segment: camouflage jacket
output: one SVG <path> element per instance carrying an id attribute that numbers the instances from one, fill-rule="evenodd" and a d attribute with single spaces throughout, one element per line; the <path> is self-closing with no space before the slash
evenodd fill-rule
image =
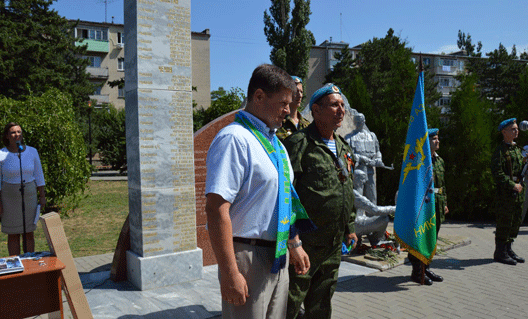
<path id="1" fill-rule="evenodd" d="M 444 162 L 442 158 L 435 153 L 433 157 L 433 173 L 434 177 L 435 197 L 435 201 L 436 213 L 442 222 L 445 220 L 445 208 L 447 205 L 447 197 L 445 181 L 444 174 L 445 176 L 445 171 Z"/>
<path id="2" fill-rule="evenodd" d="M 307 127 L 310 123 L 310 122 L 301 116 L 300 112 L 298 112 L 299 123 L 298 124 L 298 129 L 296 126 L 289 115 L 284 119 L 282 123 L 282 127 L 277 130 L 276 134 L 278 138 L 282 141 L 283 141 L 288 137 L 294 133 Z"/>
<path id="3" fill-rule="evenodd" d="M 352 150 L 342 137 L 334 133 L 334 137 L 336 142 L 337 158 L 323 141 L 314 122 L 306 128 L 294 134 L 283 143 L 288 150 L 295 176 L 294 185 L 302 203 L 311 219 L 317 227 L 318 230 L 301 235 L 301 239 L 312 245 L 318 246 L 325 245 L 340 245 L 345 234 L 355 233 L 355 212 L 353 208 L 354 201 L 353 184 L 353 171 L 354 167 Z"/>
<path id="4" fill-rule="evenodd" d="M 499 195 L 511 195 L 516 184 L 521 182 L 521 174 L 523 166 L 523 159 L 520 148 L 516 145 L 512 145 L 502 142 L 496 149 L 492 156 L 491 167 L 492 175 L 494 179 Z"/>

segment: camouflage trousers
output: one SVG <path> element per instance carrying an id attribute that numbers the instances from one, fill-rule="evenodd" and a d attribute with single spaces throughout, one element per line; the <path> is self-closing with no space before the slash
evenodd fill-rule
<path id="1" fill-rule="evenodd" d="M 506 200 L 499 201 L 499 204 L 496 217 L 497 224 L 496 228 L 495 237 L 496 242 L 505 243 L 512 243 L 517 236 L 520 226 L 522 222 L 522 206 L 523 202 L 521 196 L 517 196 L 511 200 L 505 201 Z"/>
<path id="2" fill-rule="evenodd" d="M 328 247 L 322 246 L 314 246 L 302 244 L 304 249 L 310 258 L 310 269 L 306 275 L 297 275 L 292 264 L 289 268 L 290 282 L 289 286 L 288 301 L 287 318 L 292 319 L 296 318 L 302 303 L 304 302 L 305 313 L 304 318 L 330 319 L 332 311 L 331 300 L 337 286 L 338 272 L 341 260 L 341 246 Z"/>

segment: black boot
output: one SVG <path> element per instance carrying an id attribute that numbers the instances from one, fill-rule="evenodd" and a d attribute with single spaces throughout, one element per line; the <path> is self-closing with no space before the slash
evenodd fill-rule
<path id="1" fill-rule="evenodd" d="M 494 253 L 494 260 L 501 263 L 512 265 L 516 265 L 517 261 L 511 258 L 508 253 L 507 250 L 507 244 L 502 242 L 497 242 L 496 240 L 496 249 Z"/>
<path id="2" fill-rule="evenodd" d="M 426 265 L 425 273 L 431 280 L 437 282 L 441 282 L 443 281 L 443 277 L 439 275 L 436 274 L 429 269 L 429 264 L 427 267 Z"/>
<path id="3" fill-rule="evenodd" d="M 422 262 L 419 260 L 414 260 L 409 257 L 411 261 L 412 265 L 412 269 L 411 280 L 417 283 L 422 284 Z M 433 284 L 432 280 L 425 274 L 424 275 L 424 284 L 429 286 Z"/>
<path id="4" fill-rule="evenodd" d="M 519 263 L 524 263 L 525 261 L 525 259 L 516 255 L 516 254 L 512 249 L 512 242 L 511 242 L 507 244 L 506 245 L 506 250 L 508 255 L 514 260 Z"/>

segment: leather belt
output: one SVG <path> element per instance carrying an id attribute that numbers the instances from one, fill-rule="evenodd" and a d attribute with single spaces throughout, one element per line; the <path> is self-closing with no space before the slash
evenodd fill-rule
<path id="1" fill-rule="evenodd" d="M 270 241 L 259 239 L 254 239 L 238 237 L 233 237 L 233 241 L 236 242 L 250 245 L 254 246 L 271 247 L 276 247 L 276 241 Z"/>

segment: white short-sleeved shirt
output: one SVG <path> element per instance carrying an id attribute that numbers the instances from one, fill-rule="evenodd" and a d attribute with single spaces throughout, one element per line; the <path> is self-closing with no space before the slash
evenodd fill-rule
<path id="1" fill-rule="evenodd" d="M 207 172 L 205 194 L 214 193 L 219 195 L 231 204 L 230 215 L 234 237 L 253 238 L 275 241 L 277 232 L 277 219 L 278 172 L 264 148 L 253 134 L 241 125 L 235 122 L 222 129 L 217 135 L 210 146 L 207 156 Z M 264 122 L 247 112 L 241 111 L 262 134 L 271 141 L 276 131 L 267 127 Z M 290 180 L 293 180 L 293 171 L 288 156 L 288 161 L 290 169 Z"/>
<path id="2" fill-rule="evenodd" d="M 22 177 L 25 183 L 35 181 L 37 186 L 44 186 L 45 184 L 43 172 L 39 156 L 37 150 L 27 145 L 22 153 L 21 151 L 22 167 Z M 11 184 L 20 184 L 21 180 L 20 175 L 20 164 L 18 156 L 18 153 L 12 153 L 5 147 L 0 150 L 0 165 L 1 181 Z M 0 184 L 0 190 L 1 188 L 1 182 Z"/>

